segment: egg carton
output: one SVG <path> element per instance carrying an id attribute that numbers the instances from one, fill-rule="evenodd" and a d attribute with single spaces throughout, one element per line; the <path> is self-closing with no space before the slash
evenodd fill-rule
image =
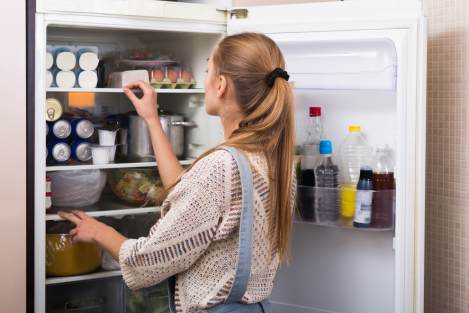
<path id="1" fill-rule="evenodd" d="M 178 79 L 175 83 L 171 82 L 171 80 L 167 78 L 166 78 L 162 81 L 158 81 L 152 80 L 151 83 L 152 86 L 157 89 L 188 89 L 193 88 L 196 84 L 195 80 L 192 80 L 188 82 Z"/>

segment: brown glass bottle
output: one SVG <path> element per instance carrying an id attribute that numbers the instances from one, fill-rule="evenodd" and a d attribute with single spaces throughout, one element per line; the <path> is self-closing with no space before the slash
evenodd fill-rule
<path id="1" fill-rule="evenodd" d="M 373 185 L 375 192 L 373 193 L 372 206 L 372 213 L 370 227 L 375 228 L 392 228 L 394 223 L 395 183 L 394 175 L 391 171 L 391 173 L 373 173 Z"/>

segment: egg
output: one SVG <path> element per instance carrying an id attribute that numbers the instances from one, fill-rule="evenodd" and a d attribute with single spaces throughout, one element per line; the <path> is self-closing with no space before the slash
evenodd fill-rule
<path id="1" fill-rule="evenodd" d="M 178 74 L 176 70 L 174 69 L 168 69 L 167 74 L 167 78 L 173 83 L 175 83 L 177 80 Z"/>
<path id="2" fill-rule="evenodd" d="M 163 81 L 164 77 L 164 72 L 160 69 L 154 69 L 152 72 L 152 76 L 153 80 L 154 80 L 158 82 L 159 82 Z"/>
<path id="3" fill-rule="evenodd" d="M 181 75 L 181 79 L 185 82 L 190 82 L 192 79 L 192 75 L 189 71 L 183 70 Z"/>

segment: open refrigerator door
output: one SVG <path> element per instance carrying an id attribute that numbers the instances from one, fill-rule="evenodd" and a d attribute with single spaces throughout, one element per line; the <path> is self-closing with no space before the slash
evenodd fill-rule
<path id="1" fill-rule="evenodd" d="M 234 8 L 228 12 L 228 34 L 250 31 L 264 33 L 276 42 L 284 56 L 295 98 L 296 131 L 299 159 L 304 158 L 304 147 L 308 144 L 312 112 L 320 112 L 322 127 L 321 139 L 328 139 L 333 143 L 332 162 L 337 165 L 340 179 L 334 186 L 320 185 L 321 173 L 313 166 L 317 186 L 308 185 L 299 178 L 297 210 L 292 239 L 291 262 L 281 268 L 277 276 L 271 299 L 279 313 L 317 313 L 321 312 L 360 313 L 384 312 L 388 313 L 423 312 L 423 256 L 425 133 L 425 40 L 426 36 L 425 23 L 419 2 L 403 3 L 373 4 L 366 1 L 343 2 Z M 374 165 L 378 152 L 386 149 L 392 157 L 395 187 L 370 191 L 371 216 L 381 208 L 374 204 L 384 199 L 388 216 L 387 227 L 369 221 L 364 228 L 357 224 L 357 199 L 364 191 L 352 191 L 352 214 L 346 213 L 347 207 L 346 174 L 350 158 L 343 150 L 350 125 L 354 129 L 359 125 L 369 147 L 369 158 L 360 165 Z M 321 211 L 334 211 L 333 217 L 321 215 Z M 350 219 L 343 223 L 342 217 Z M 326 209 L 323 203 L 330 203 Z"/>

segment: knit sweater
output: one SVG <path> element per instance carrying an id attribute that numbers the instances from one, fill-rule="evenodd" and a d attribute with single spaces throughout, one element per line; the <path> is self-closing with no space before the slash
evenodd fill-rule
<path id="1" fill-rule="evenodd" d="M 120 248 L 119 259 L 124 281 L 132 290 L 154 285 L 176 274 L 175 302 L 177 313 L 191 313 L 223 303 L 227 298 L 234 279 L 238 257 L 239 227 L 242 196 L 239 170 L 235 159 L 226 150 L 217 150 L 202 159 L 184 174 L 162 205 L 162 216 L 151 229 L 147 237 L 126 240 Z M 279 258 L 276 247 L 271 244 L 269 239 L 271 234 L 269 224 L 271 209 L 269 197 L 268 168 L 266 160 L 261 154 L 246 153 L 253 169 L 254 196 L 251 276 L 243 299 L 243 303 L 255 303 L 269 297 L 273 286 L 273 282 L 279 263 Z"/>

